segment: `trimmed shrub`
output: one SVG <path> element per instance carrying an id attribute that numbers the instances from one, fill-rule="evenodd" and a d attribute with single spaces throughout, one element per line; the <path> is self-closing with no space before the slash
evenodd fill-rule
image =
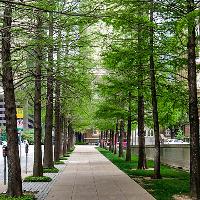
<path id="1" fill-rule="evenodd" d="M 0 199 L 3 200 L 35 200 L 36 198 L 32 195 L 23 195 L 20 197 L 12 197 L 5 194 L 0 194 Z"/>
<path id="2" fill-rule="evenodd" d="M 55 167 L 51 167 L 53 168 L 43 168 L 43 173 L 58 173 L 59 171 L 60 170 Z"/>
<path id="3" fill-rule="evenodd" d="M 62 164 L 66 164 L 64 162 L 59 160 L 60 161 L 53 162 L 57 165 Z"/>
<path id="4" fill-rule="evenodd" d="M 26 182 L 49 182 L 53 180 L 49 177 L 45 176 L 38 177 L 34 176 L 27 176 L 29 177 L 25 177 L 23 181 Z"/>

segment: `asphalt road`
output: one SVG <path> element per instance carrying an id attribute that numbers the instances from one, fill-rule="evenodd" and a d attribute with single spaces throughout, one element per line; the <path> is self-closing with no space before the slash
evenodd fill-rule
<path id="1" fill-rule="evenodd" d="M 27 155 L 27 160 L 28 162 L 27 166 L 27 170 L 28 174 L 32 173 L 33 167 L 34 151 L 34 145 L 29 145 L 29 151 Z M 23 143 L 21 146 L 21 168 L 22 174 L 25 174 L 26 172 L 26 161 L 25 146 Z M 0 145 L 0 181 L 4 180 L 4 158 L 2 152 L 2 145 Z"/>

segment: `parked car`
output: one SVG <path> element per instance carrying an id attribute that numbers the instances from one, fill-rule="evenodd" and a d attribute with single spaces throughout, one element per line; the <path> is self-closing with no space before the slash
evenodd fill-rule
<path id="1" fill-rule="evenodd" d="M 187 142 L 183 142 L 182 140 L 174 139 L 166 139 L 168 140 L 163 143 L 166 144 L 190 144 Z"/>

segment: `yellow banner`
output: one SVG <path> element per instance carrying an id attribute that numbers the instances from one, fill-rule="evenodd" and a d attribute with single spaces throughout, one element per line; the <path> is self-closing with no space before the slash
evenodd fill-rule
<path id="1" fill-rule="evenodd" d="M 16 109 L 17 115 L 18 120 L 19 118 L 23 118 L 24 117 L 23 112 L 23 108 L 18 108 Z"/>

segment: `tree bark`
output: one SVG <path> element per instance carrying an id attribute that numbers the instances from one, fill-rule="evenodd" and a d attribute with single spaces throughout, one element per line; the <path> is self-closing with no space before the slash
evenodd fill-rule
<path id="1" fill-rule="evenodd" d="M 154 168 L 154 173 L 153 178 L 158 179 L 162 178 L 161 177 L 160 170 L 160 144 L 159 125 L 158 117 L 157 100 L 156 82 L 155 73 L 154 54 L 154 29 L 152 25 L 150 28 L 150 71 L 151 89 L 152 102 L 153 114 L 154 129 L 155 141 L 155 149 Z M 150 20 L 150 21 L 153 25 L 154 19 L 154 0 L 151 0 Z"/>
<path id="2" fill-rule="evenodd" d="M 143 53 L 142 50 L 142 43 L 143 39 L 142 36 L 142 32 L 143 32 L 141 24 L 138 24 L 138 64 L 139 66 L 137 70 L 138 74 L 138 131 L 139 149 L 138 168 L 139 169 L 146 169 L 147 167 L 146 159 L 145 146 L 144 123 L 144 85 L 143 87 L 144 81 L 144 68 L 142 60 Z M 138 15 L 140 16 L 143 14 L 140 9 L 138 12 Z"/>
<path id="3" fill-rule="evenodd" d="M 197 92 L 196 71 L 196 57 L 195 44 L 196 40 L 195 25 L 195 21 L 190 20 L 188 26 L 188 75 L 189 97 L 189 110 L 190 132 L 190 188 L 192 197 L 197 198 L 195 199 L 200 199 L 200 161 L 199 142 L 199 124 L 198 107 Z M 188 13 L 193 12 L 191 11 L 195 10 L 194 5 L 194 0 L 187 0 L 188 6 Z"/>
<path id="4" fill-rule="evenodd" d="M 138 169 L 146 169 L 147 167 L 146 161 L 145 144 L 144 126 L 144 97 L 143 95 L 139 95 L 138 98 L 138 131 L 139 147 L 139 152 L 138 165 Z"/>
<path id="5" fill-rule="evenodd" d="M 67 151 L 69 152 L 73 146 L 73 129 L 70 121 L 68 121 L 68 140 Z"/>
<path id="6" fill-rule="evenodd" d="M 103 148 L 105 148 L 105 131 L 103 131 Z"/>
<path id="7" fill-rule="evenodd" d="M 108 137 L 108 130 L 106 130 L 105 135 L 105 144 L 106 144 L 105 148 L 107 149 Z"/>
<path id="8" fill-rule="evenodd" d="M 119 133 L 119 128 L 118 130 L 119 124 L 118 119 L 116 123 L 116 128 L 115 139 L 114 150 L 114 154 L 118 153 L 117 152 L 117 145 Z"/>
<path id="9" fill-rule="evenodd" d="M 60 81 L 58 80 L 56 80 L 55 95 L 55 137 L 54 154 L 54 161 L 59 161 L 60 153 L 60 148 L 61 144 L 60 143 L 61 139 L 61 135 L 60 124 L 61 123 L 60 116 L 61 118 L 60 113 Z"/>
<path id="10" fill-rule="evenodd" d="M 129 109 L 128 122 L 127 137 L 127 142 L 126 157 L 126 161 L 131 162 L 131 126 L 132 128 L 131 124 L 132 126 L 131 110 L 131 92 L 129 92 Z"/>
<path id="11" fill-rule="evenodd" d="M 109 135 L 109 151 L 111 151 L 112 147 L 112 130 L 110 128 Z"/>
<path id="12" fill-rule="evenodd" d="M 63 143 L 64 129 L 64 119 L 63 115 L 61 115 L 60 122 L 60 145 L 59 156 L 62 156 L 63 154 Z"/>
<path id="13" fill-rule="evenodd" d="M 120 128 L 119 143 L 119 157 L 123 157 L 123 147 L 124 133 L 124 120 L 121 120 L 120 123 Z"/>
<path id="14" fill-rule="evenodd" d="M 66 124 L 67 120 L 68 119 L 64 118 L 64 133 L 63 137 L 64 135 L 63 140 L 63 157 L 67 152 L 67 122 Z"/>
<path id="15" fill-rule="evenodd" d="M 53 119 L 53 75 L 53 59 L 54 61 L 53 54 L 53 47 L 54 47 L 53 43 L 51 43 L 49 44 L 48 55 L 48 59 L 49 65 L 47 71 L 47 89 L 46 108 L 45 126 L 45 130 L 44 149 L 44 167 L 46 167 L 50 168 L 54 166 L 53 157 L 53 148 L 52 139 Z M 49 13 L 49 37 L 52 41 L 53 39 L 53 17 L 52 13 Z"/>
<path id="16" fill-rule="evenodd" d="M 4 92 L 5 102 L 6 129 L 8 146 L 8 161 L 7 159 L 8 165 L 8 185 L 7 194 L 11 196 L 15 196 L 17 197 L 22 195 L 22 188 L 21 171 L 19 155 L 18 142 L 17 126 L 16 109 L 14 89 L 13 79 L 13 75 L 11 63 L 11 36 L 12 14 L 12 7 L 9 0 L 4 6 L 3 23 L 3 27 L 1 31 L 2 35 L 2 79 Z"/>
<path id="17" fill-rule="evenodd" d="M 71 124 L 70 126 L 70 120 L 68 120 L 67 131 L 67 152 L 70 152 L 71 147 L 70 146 L 70 130 L 71 132 L 70 128 Z"/>
<path id="18" fill-rule="evenodd" d="M 114 152 L 114 134 L 115 136 L 114 130 L 111 130 L 111 152 Z"/>
<path id="19" fill-rule="evenodd" d="M 36 51 L 35 76 L 35 88 L 34 107 L 34 159 L 33 172 L 33 176 L 43 176 L 42 158 L 41 139 L 42 130 L 41 125 L 41 72 L 43 57 L 42 33 L 43 34 L 42 28 L 43 24 L 42 19 L 42 15 L 41 11 L 37 11 L 37 17 L 36 15 L 37 20 L 36 31 L 36 46 L 35 53 Z"/>
<path id="20" fill-rule="evenodd" d="M 103 132 L 101 130 L 100 137 L 100 147 L 103 148 Z"/>

